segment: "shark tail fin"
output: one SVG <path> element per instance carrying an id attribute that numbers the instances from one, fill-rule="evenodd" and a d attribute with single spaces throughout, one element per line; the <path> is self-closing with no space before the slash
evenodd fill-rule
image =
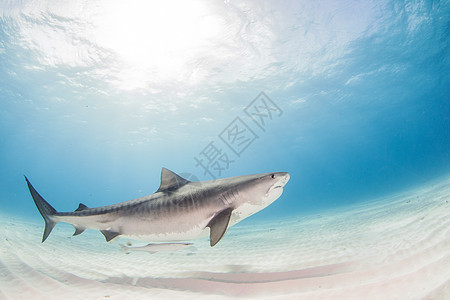
<path id="1" fill-rule="evenodd" d="M 44 200 L 42 196 L 39 194 L 28 180 L 26 176 L 25 177 L 26 181 L 30 192 L 37 207 L 45 222 L 45 227 L 42 239 L 42 243 L 45 241 L 56 224 L 58 222 L 55 222 L 52 218 L 52 216 L 56 214 L 57 212 L 48 202 Z"/>

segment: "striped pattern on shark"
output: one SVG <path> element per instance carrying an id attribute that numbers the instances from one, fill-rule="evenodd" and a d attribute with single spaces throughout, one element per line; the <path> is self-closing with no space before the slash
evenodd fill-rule
<path id="1" fill-rule="evenodd" d="M 224 235 L 228 228 L 251 215 L 263 209 L 281 196 L 283 188 L 290 178 L 289 174 L 285 172 L 265 173 L 261 174 L 240 176 L 200 182 L 192 182 L 185 179 L 163 167 L 161 174 L 161 183 L 159 189 L 153 194 L 120 203 L 102 207 L 90 208 L 80 203 L 77 209 L 73 212 L 58 212 L 39 194 L 26 177 L 27 184 L 34 201 L 45 222 L 45 227 L 42 242 L 46 240 L 54 227 L 59 222 L 71 223 L 75 228 L 74 236 L 80 234 L 87 228 L 100 230 L 107 242 L 120 236 L 146 241 L 157 242 L 173 242 L 191 240 L 203 237 L 209 234 L 211 247 L 217 244 Z"/>

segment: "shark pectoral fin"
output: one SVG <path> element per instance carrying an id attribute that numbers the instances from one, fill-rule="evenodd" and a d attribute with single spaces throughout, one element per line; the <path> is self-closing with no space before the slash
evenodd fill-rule
<path id="1" fill-rule="evenodd" d="M 228 225 L 231 215 L 233 209 L 232 208 L 228 208 L 220 212 L 211 219 L 207 226 L 208 227 L 210 228 L 210 246 L 212 247 L 216 245 L 224 235 L 227 229 Z"/>
<path id="2" fill-rule="evenodd" d="M 112 231 L 106 230 L 101 230 L 101 232 L 104 236 L 107 242 L 111 241 L 111 240 L 120 235 L 120 233 Z"/>
<path id="3" fill-rule="evenodd" d="M 86 228 L 78 226 L 72 225 L 75 227 L 75 231 L 73 235 L 74 236 L 78 235 L 85 231 Z"/>

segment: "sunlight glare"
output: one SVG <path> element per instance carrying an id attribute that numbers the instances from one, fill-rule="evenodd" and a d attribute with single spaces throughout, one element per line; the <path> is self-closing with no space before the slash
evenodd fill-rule
<path id="1" fill-rule="evenodd" d="M 192 1 L 141 1 L 134 0 L 130 1 L 107 1 L 103 3 L 104 7 L 100 9 L 95 23 L 96 27 L 95 38 L 99 45 L 116 53 L 127 69 L 123 71 L 124 80 L 128 82 L 126 73 L 132 81 L 147 80 L 142 78 L 153 74 L 160 80 L 184 80 L 190 76 L 188 65 L 194 63 L 199 56 L 213 50 L 213 46 L 224 26 L 220 16 L 212 13 L 206 2 Z"/>

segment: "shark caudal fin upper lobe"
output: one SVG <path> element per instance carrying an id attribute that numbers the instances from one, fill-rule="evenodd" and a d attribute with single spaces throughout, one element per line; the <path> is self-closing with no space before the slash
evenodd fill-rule
<path id="1" fill-rule="evenodd" d="M 26 176 L 25 177 L 26 181 L 30 192 L 37 207 L 45 222 L 45 227 L 42 239 L 43 243 L 47 238 L 57 222 L 53 221 L 52 216 L 58 212 L 49 204 L 49 203 L 45 201 L 41 195 L 39 194 L 28 180 Z"/>

